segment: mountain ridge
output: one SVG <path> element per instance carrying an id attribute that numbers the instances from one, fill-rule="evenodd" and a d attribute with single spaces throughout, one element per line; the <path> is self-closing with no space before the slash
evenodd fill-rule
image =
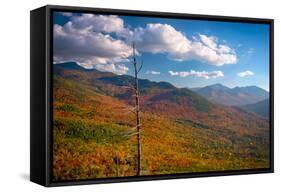
<path id="1" fill-rule="evenodd" d="M 242 108 L 255 113 L 263 117 L 268 118 L 269 118 L 269 99 L 264 99 L 266 100 L 263 100 L 253 104 L 249 104 L 244 106 L 242 106 Z"/>
<path id="2" fill-rule="evenodd" d="M 241 106 L 249 104 L 252 104 L 263 100 L 269 97 L 269 93 L 265 90 L 255 85 L 242 87 L 237 86 L 233 88 L 230 88 L 221 84 L 213 84 L 215 85 L 211 85 L 199 88 L 191 88 L 191 90 L 193 90 L 210 101 L 215 103 L 220 104 L 231 106 Z"/>
<path id="3" fill-rule="evenodd" d="M 98 70 L 94 68 L 88 69 L 81 66 L 75 62 L 66 62 L 62 63 L 58 63 L 54 64 L 54 68 L 63 68 L 69 70 L 78 70 L 92 72 L 97 72 L 101 73 L 110 74 L 116 79 L 120 79 L 124 77 L 128 77 L 133 79 L 133 77 L 129 75 L 117 75 L 111 72 L 106 72 Z M 194 88 L 185 87 L 183 88 L 191 89 L 189 90 L 196 91 L 205 88 L 210 88 L 218 90 L 237 90 L 241 89 L 245 90 L 250 89 L 258 89 L 268 93 L 267 94 L 265 93 L 262 94 L 266 95 L 269 93 L 265 90 L 255 85 L 245 86 L 236 86 L 232 88 L 226 86 L 220 83 L 214 83 L 216 84 L 209 85 L 202 87 L 192 87 Z M 160 81 L 158 82 L 140 78 L 139 80 L 142 81 L 142 80 L 147 81 L 158 83 L 162 83 L 168 85 L 168 86 L 177 88 L 179 88 L 174 85 L 168 82 L 164 81 Z"/>
<path id="4" fill-rule="evenodd" d="M 133 95 L 132 88 L 131 88 L 134 83 L 134 77 L 127 75 L 116 75 L 112 73 L 106 72 L 102 72 L 95 70 L 90 72 L 82 70 L 82 73 L 78 67 L 73 67 L 69 68 L 66 63 L 65 65 L 55 64 L 54 71 L 63 68 L 66 70 L 64 72 L 60 71 L 60 73 L 54 73 L 60 76 L 71 79 L 80 81 L 96 87 L 100 91 L 108 95 L 113 96 L 126 102 L 130 101 L 134 102 Z M 157 82 L 146 79 L 139 79 L 140 94 L 142 95 L 142 103 L 149 103 L 152 108 L 152 102 L 155 108 L 160 101 L 165 103 L 165 105 L 170 105 L 171 101 L 173 103 L 189 104 L 197 110 L 204 112 L 208 112 L 211 108 L 212 104 L 207 100 L 203 97 L 189 89 L 185 88 L 178 88 L 174 86 L 170 83 L 163 81 Z M 69 69 L 72 72 L 68 72 Z M 91 78 L 87 77 L 91 75 Z M 167 99 L 166 96 L 170 96 Z M 187 99 L 181 99 L 185 97 Z"/>

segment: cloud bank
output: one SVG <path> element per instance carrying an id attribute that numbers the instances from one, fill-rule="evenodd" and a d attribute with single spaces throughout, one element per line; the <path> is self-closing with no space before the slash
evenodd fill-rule
<path id="1" fill-rule="evenodd" d="M 143 52 L 150 52 L 155 54 L 160 53 L 167 53 L 169 58 L 169 59 L 179 61 L 194 60 L 198 60 L 204 63 L 217 66 L 221 66 L 225 64 L 235 64 L 237 61 L 237 57 L 234 50 L 225 44 L 218 44 L 217 38 L 213 36 L 208 36 L 199 34 L 199 38 L 188 39 L 182 32 L 178 31 L 170 25 L 166 24 L 155 23 L 153 24 L 147 24 L 145 28 L 140 27 L 134 30 L 133 34 L 134 36 L 133 38 L 136 43 L 139 50 Z"/>
<path id="2" fill-rule="evenodd" d="M 172 25 L 157 23 L 149 23 L 144 27 L 133 28 L 126 26 L 123 19 L 117 16 L 111 15 L 101 15 L 89 14 L 75 15 L 67 13 L 62 14 L 68 17 L 69 21 L 63 25 L 55 24 L 53 29 L 54 35 L 54 63 L 69 61 L 74 61 L 86 68 L 96 68 L 103 71 L 109 71 L 118 74 L 126 74 L 129 69 L 124 65 L 129 61 L 132 54 L 131 42 L 135 42 L 137 51 L 140 55 L 143 52 L 155 54 L 163 54 L 167 55 L 168 59 L 178 61 L 196 60 L 210 65 L 221 66 L 227 64 L 234 64 L 238 61 L 234 50 L 225 44 L 220 44 L 217 38 L 213 36 L 208 36 L 201 34 L 194 38 L 189 39 L 183 32 L 176 30 Z"/>
<path id="3" fill-rule="evenodd" d="M 86 68 L 90 68 L 97 67 L 101 70 L 107 71 L 110 69 L 117 74 L 121 74 L 119 70 L 114 70 L 117 69 L 123 68 L 122 62 L 126 62 L 131 54 L 132 52 L 131 47 L 121 40 L 113 38 L 109 35 L 101 33 L 100 30 L 106 30 L 111 31 L 114 29 L 105 27 L 98 30 L 99 31 L 94 31 L 94 29 L 86 25 L 88 23 L 81 23 L 80 26 L 75 25 L 71 20 L 62 26 L 55 24 L 54 27 L 54 62 L 74 61 Z M 122 70 L 123 74 L 124 74 L 128 71 L 128 67 L 127 70 Z"/>
<path id="4" fill-rule="evenodd" d="M 209 72 L 205 71 L 196 71 L 192 70 L 190 71 L 183 71 L 179 72 L 169 71 L 167 72 L 172 76 L 186 77 L 190 76 L 203 78 L 206 79 L 208 79 L 221 77 L 225 76 L 224 75 L 222 71 L 213 71 Z"/>

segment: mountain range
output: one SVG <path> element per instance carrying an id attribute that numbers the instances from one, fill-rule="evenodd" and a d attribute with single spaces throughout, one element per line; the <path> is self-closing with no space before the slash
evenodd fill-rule
<path id="1" fill-rule="evenodd" d="M 211 85 L 200 88 L 191 88 L 191 89 L 207 99 L 215 103 L 231 106 L 240 106 L 257 103 L 258 102 L 266 99 L 269 97 L 269 93 L 265 90 L 256 86 L 237 87 L 231 88 L 228 87 L 221 84 L 213 84 L 215 85 Z"/>
<path id="2" fill-rule="evenodd" d="M 263 89 L 256 86 L 238 87 L 230 88 L 221 84 L 215 84 L 199 88 L 178 88 L 167 82 L 155 82 L 145 79 L 139 79 L 139 85 L 141 94 L 148 96 L 149 94 L 154 95 L 152 99 L 155 101 L 163 99 L 169 94 L 173 99 L 177 95 L 192 94 L 194 98 L 197 98 L 198 102 L 196 103 L 204 103 L 206 107 L 212 104 L 206 105 L 206 99 L 212 103 L 230 106 L 237 106 L 268 118 L 267 112 L 269 108 L 268 102 L 261 102 L 267 100 L 269 96 L 269 93 Z M 89 82 L 101 91 L 124 100 L 134 100 L 128 97 L 132 97 L 130 88 L 134 83 L 134 77 L 127 75 L 118 75 L 108 72 L 102 72 L 95 69 L 86 69 L 73 62 L 66 62 L 68 63 L 56 64 L 54 66 L 54 73 L 58 75 L 62 75 L 65 77 L 87 83 Z M 146 100 L 145 103 L 151 103 L 151 100 Z M 113 87 L 119 87 L 113 91 Z M 72 72 L 65 73 L 65 70 Z M 203 101 L 202 97 L 206 98 Z"/>
<path id="3" fill-rule="evenodd" d="M 155 82 L 145 79 L 139 79 L 140 95 L 140 109 L 142 136 L 142 170 L 144 175 L 166 174 L 247 169 L 268 167 L 269 121 L 262 117 L 241 107 L 217 104 L 210 101 L 193 89 L 183 88 L 178 88 L 167 82 Z M 127 75 L 118 75 L 108 72 L 102 72 L 95 69 L 86 69 L 73 62 L 53 65 L 53 90 L 54 127 L 53 150 L 54 158 L 53 171 L 54 181 L 65 180 L 111 177 L 120 176 L 116 169 L 115 159 L 119 157 L 119 171 L 122 176 L 134 176 L 136 164 L 136 141 L 130 136 L 135 125 L 135 117 L 131 110 L 134 106 L 134 92 L 132 88 L 134 77 Z M 221 89 L 220 84 L 216 89 Z"/>

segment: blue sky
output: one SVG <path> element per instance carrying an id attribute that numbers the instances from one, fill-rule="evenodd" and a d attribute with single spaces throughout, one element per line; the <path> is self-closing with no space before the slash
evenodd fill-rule
<path id="1" fill-rule="evenodd" d="M 119 74 L 132 74 L 133 70 L 131 65 L 128 61 L 130 57 L 128 46 L 130 46 L 128 35 L 132 33 L 134 38 L 138 37 L 136 45 L 139 55 L 138 59 L 143 60 L 144 64 L 140 74 L 141 78 L 149 79 L 155 81 L 167 81 L 178 87 L 201 87 L 217 83 L 223 84 L 229 87 L 255 85 L 269 91 L 269 25 L 265 24 L 256 24 L 190 20 L 158 18 L 138 17 L 134 16 L 98 17 L 83 17 L 79 14 L 68 14 L 54 13 L 54 34 L 54 54 L 57 62 L 69 60 L 73 60 L 79 63 L 83 66 L 92 67 L 106 71 L 115 70 L 119 70 Z M 200 45 L 207 49 L 208 53 L 203 52 L 195 45 Z M 98 48 L 105 51 L 100 53 L 88 54 Z M 222 53 L 219 50 L 220 45 L 225 46 L 228 50 Z M 190 48 L 178 49 L 179 44 Z M 73 40 L 77 34 L 82 38 Z M 210 47 L 208 43 L 209 41 L 215 47 Z M 89 44 L 92 38 L 94 43 Z M 66 24 L 71 21 L 71 26 Z M 156 32 L 160 32 L 158 37 Z M 204 41 L 203 36 L 208 41 Z M 216 52 L 209 49 L 213 48 Z M 120 52 L 118 55 L 115 50 Z"/>

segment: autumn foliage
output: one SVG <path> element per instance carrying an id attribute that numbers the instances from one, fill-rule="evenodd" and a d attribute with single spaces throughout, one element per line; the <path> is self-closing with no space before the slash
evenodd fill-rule
<path id="1" fill-rule="evenodd" d="M 213 104 L 188 89 L 179 89 L 168 86 L 160 86 L 156 85 L 141 91 L 142 150 L 142 175 L 151 175 L 181 173 L 248 169 L 269 167 L 269 121 L 238 108 L 222 106 Z M 134 133 L 134 116 L 129 110 L 132 106 L 132 96 L 128 84 L 116 84 L 110 81 L 105 81 L 106 77 L 113 78 L 113 74 L 94 71 L 84 71 L 57 69 L 54 76 L 53 115 L 53 180 L 58 181 L 112 177 L 136 176 L 137 145 Z"/>

